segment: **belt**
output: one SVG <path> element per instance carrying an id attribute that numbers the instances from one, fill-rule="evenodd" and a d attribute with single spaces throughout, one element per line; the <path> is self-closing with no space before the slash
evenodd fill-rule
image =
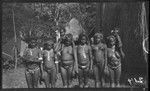
<path id="1" fill-rule="evenodd" d="M 49 68 L 45 67 L 44 68 L 45 71 L 50 71 L 56 68 L 54 67 L 56 66 L 53 66 Z"/>
<path id="2" fill-rule="evenodd" d="M 116 66 L 112 66 L 108 64 L 108 68 L 109 67 L 112 69 L 116 69 L 122 65 L 120 64 Z"/>
<path id="3" fill-rule="evenodd" d="M 79 65 L 79 68 L 84 69 L 88 67 L 89 67 L 89 63 L 88 65 L 83 65 L 85 66 Z"/>
<path id="4" fill-rule="evenodd" d="M 40 69 L 38 68 L 34 68 L 36 69 L 27 69 L 27 72 L 32 73 L 32 74 L 36 71 Z"/>
<path id="5" fill-rule="evenodd" d="M 86 68 L 88 66 L 81 66 L 81 68 Z"/>
<path id="6" fill-rule="evenodd" d="M 61 63 L 61 66 L 65 68 L 65 69 L 69 69 L 68 68 L 73 66 L 73 64 L 67 65 L 63 63 Z"/>

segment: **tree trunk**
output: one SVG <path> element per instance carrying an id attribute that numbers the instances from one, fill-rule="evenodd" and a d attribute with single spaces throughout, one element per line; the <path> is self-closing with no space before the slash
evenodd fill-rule
<path id="1" fill-rule="evenodd" d="M 14 14 L 14 10 L 12 9 L 13 16 L 13 20 L 14 32 L 14 43 L 15 41 L 14 45 L 15 43 L 14 48 L 14 53 L 15 55 L 14 54 L 15 62 L 15 70 L 17 67 L 17 46 L 15 45 L 17 45 L 16 32 L 15 25 Z"/>
<path id="2" fill-rule="evenodd" d="M 102 24 L 102 4 L 104 3 L 97 3 L 97 14 L 96 18 L 97 16 L 96 20 L 97 18 L 96 22 L 98 23 L 96 23 L 97 25 L 95 33 L 96 32 L 98 31 L 101 30 Z"/>

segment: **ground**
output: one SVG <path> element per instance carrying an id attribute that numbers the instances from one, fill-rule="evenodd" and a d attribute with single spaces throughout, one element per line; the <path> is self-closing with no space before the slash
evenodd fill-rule
<path id="1" fill-rule="evenodd" d="M 24 72 L 25 72 L 25 69 L 23 67 L 19 68 L 21 67 L 17 68 L 15 71 L 15 69 L 7 71 L 3 71 L 2 82 L 3 83 L 2 86 L 4 88 L 27 88 L 27 85 Z M 63 87 L 62 86 L 62 81 L 60 75 L 59 76 L 59 77 L 56 83 L 56 87 L 59 88 Z M 73 83 L 73 85 L 77 85 L 78 84 L 76 80 L 74 80 Z M 88 82 L 92 84 L 89 85 L 93 87 L 94 85 L 93 86 L 91 85 L 95 83 L 91 80 Z M 44 88 L 44 83 L 43 85 L 39 85 L 40 88 Z"/>
<path id="2" fill-rule="evenodd" d="M 17 68 L 15 71 L 15 69 L 7 71 L 3 71 L 2 82 L 3 83 L 2 86 L 4 88 L 27 88 L 27 85 L 24 72 L 25 72 L 25 71 L 24 67 L 21 67 Z M 56 83 L 56 87 L 58 88 L 62 88 L 62 81 L 60 75 L 59 76 L 59 77 Z M 88 84 L 89 84 L 90 87 L 94 87 L 94 81 L 90 79 Z M 73 83 L 73 85 L 77 85 L 78 84 L 77 80 L 74 80 Z M 44 88 L 44 83 L 43 85 L 39 85 L 40 88 Z M 126 86 L 122 86 L 120 87 L 124 87 Z"/>

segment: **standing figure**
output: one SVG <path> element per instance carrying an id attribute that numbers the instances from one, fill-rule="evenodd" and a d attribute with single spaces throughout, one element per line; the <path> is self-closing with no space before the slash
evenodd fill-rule
<path id="1" fill-rule="evenodd" d="M 120 31 L 117 29 L 113 30 L 111 32 L 113 36 L 114 36 L 116 41 L 115 40 L 116 52 L 117 50 L 123 59 L 125 57 L 125 55 L 122 49 L 122 45 L 123 45 L 120 37 L 118 33 Z"/>
<path id="2" fill-rule="evenodd" d="M 94 43 L 94 38 L 92 37 L 90 41 L 90 44 L 93 45 Z"/>
<path id="3" fill-rule="evenodd" d="M 71 83 L 70 85 L 72 76 L 75 72 L 75 71 L 77 72 L 76 66 L 77 64 L 77 58 L 75 45 L 73 41 L 73 36 L 70 34 L 66 34 L 64 39 L 66 40 L 62 42 L 63 44 L 63 46 L 61 48 L 61 63 L 60 61 L 61 74 L 64 88 L 71 87 Z"/>
<path id="4" fill-rule="evenodd" d="M 60 31 L 60 39 L 64 38 L 66 31 L 63 27 Z"/>
<path id="5" fill-rule="evenodd" d="M 120 74 L 124 76 L 121 77 L 121 81 L 122 83 L 126 82 L 127 76 L 127 70 L 126 66 L 127 68 L 127 64 L 124 58 L 125 58 L 125 53 L 124 53 L 122 48 L 123 46 L 123 42 L 122 44 L 121 38 L 119 34 L 119 30 L 120 29 L 116 28 L 115 29 L 111 31 L 112 35 L 114 36 L 116 41 L 115 44 L 116 47 L 115 48 L 116 51 L 120 54 L 121 58 L 122 62 L 121 60 L 122 68 L 122 74 Z"/>
<path id="6" fill-rule="evenodd" d="M 55 58 L 56 60 L 55 63 L 56 61 L 57 73 L 61 72 L 60 71 L 60 66 L 61 56 L 61 52 L 64 45 L 63 45 L 65 38 L 65 29 L 64 28 L 60 30 L 60 37 L 56 43 L 54 48 L 55 52 Z"/>
<path id="7" fill-rule="evenodd" d="M 92 57 L 91 48 L 88 44 L 88 37 L 84 34 L 80 34 L 79 37 L 79 41 L 78 39 L 79 45 L 78 43 L 77 52 L 78 64 L 79 70 L 78 68 L 79 72 L 78 74 L 79 76 L 79 85 L 81 88 L 84 87 L 86 87 L 84 88 L 88 87 L 88 76 L 90 73 L 91 70 L 92 72 L 92 64 L 93 66 Z"/>
<path id="8" fill-rule="evenodd" d="M 111 86 L 112 87 L 114 87 L 116 85 L 118 88 L 120 84 L 121 69 L 121 57 L 118 51 L 114 50 L 116 49 L 115 46 L 116 48 L 115 43 L 116 41 L 114 36 L 109 36 L 108 38 L 107 53 L 108 63 L 107 63 L 110 74 L 110 78 L 111 82 L 110 80 Z"/>
<path id="9" fill-rule="evenodd" d="M 57 43 L 61 45 L 62 43 L 60 42 L 63 42 L 65 38 L 65 35 L 66 31 L 63 27 L 60 31 L 60 37 L 57 42 Z"/>
<path id="10" fill-rule="evenodd" d="M 53 61 L 55 61 L 54 50 L 54 43 L 50 41 L 49 41 L 44 44 L 43 54 L 42 52 L 43 56 L 43 61 L 42 72 L 42 76 L 44 79 L 44 80 L 46 87 L 48 87 L 49 89 L 51 83 L 51 87 L 54 88 L 55 88 L 56 79 L 57 75 L 55 62 Z"/>
<path id="11" fill-rule="evenodd" d="M 25 68 L 25 74 L 28 87 L 29 88 L 38 88 L 38 84 L 40 77 L 40 65 L 42 61 L 39 59 L 40 57 L 41 52 L 37 47 L 35 39 L 31 39 L 30 43 L 29 43 L 28 47 L 25 51 L 23 57 L 23 58 L 25 62 L 26 68 L 25 66 L 26 70 Z"/>
<path id="12" fill-rule="evenodd" d="M 102 83 L 105 83 L 101 81 L 103 80 L 104 82 L 104 74 L 105 64 L 107 60 L 107 48 L 106 44 L 102 43 L 103 37 L 102 33 L 96 33 L 94 36 L 94 42 L 92 46 L 92 53 L 94 58 L 93 62 L 94 66 L 93 67 L 95 78 L 95 87 L 99 88 L 98 87 L 100 86 L 100 82 L 101 82 L 101 86 L 105 85 Z"/>

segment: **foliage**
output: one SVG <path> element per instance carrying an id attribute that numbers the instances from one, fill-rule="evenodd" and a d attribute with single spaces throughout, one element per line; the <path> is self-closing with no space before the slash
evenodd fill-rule
<path id="1" fill-rule="evenodd" d="M 2 66 L 4 70 L 9 70 L 14 68 L 14 66 L 15 62 L 12 60 L 6 59 L 8 58 L 2 58 L 2 61 L 3 65 Z"/>
<path id="2" fill-rule="evenodd" d="M 28 38 L 26 37 L 32 36 L 37 37 L 46 36 L 47 32 L 51 33 L 55 35 L 54 33 L 56 29 L 60 29 L 61 27 L 65 27 L 67 23 L 72 19 L 70 18 L 76 18 L 80 21 L 81 25 L 85 30 L 90 31 L 90 30 L 95 24 L 95 13 L 96 15 L 95 8 L 95 4 L 93 3 L 91 4 L 83 3 L 43 3 L 3 3 L 3 26 L 3 37 L 4 41 L 7 39 L 13 38 L 14 35 L 13 30 L 14 27 L 13 24 L 12 10 L 14 10 L 15 16 L 15 25 L 18 38 L 19 37 L 21 32 L 23 38 Z"/>

